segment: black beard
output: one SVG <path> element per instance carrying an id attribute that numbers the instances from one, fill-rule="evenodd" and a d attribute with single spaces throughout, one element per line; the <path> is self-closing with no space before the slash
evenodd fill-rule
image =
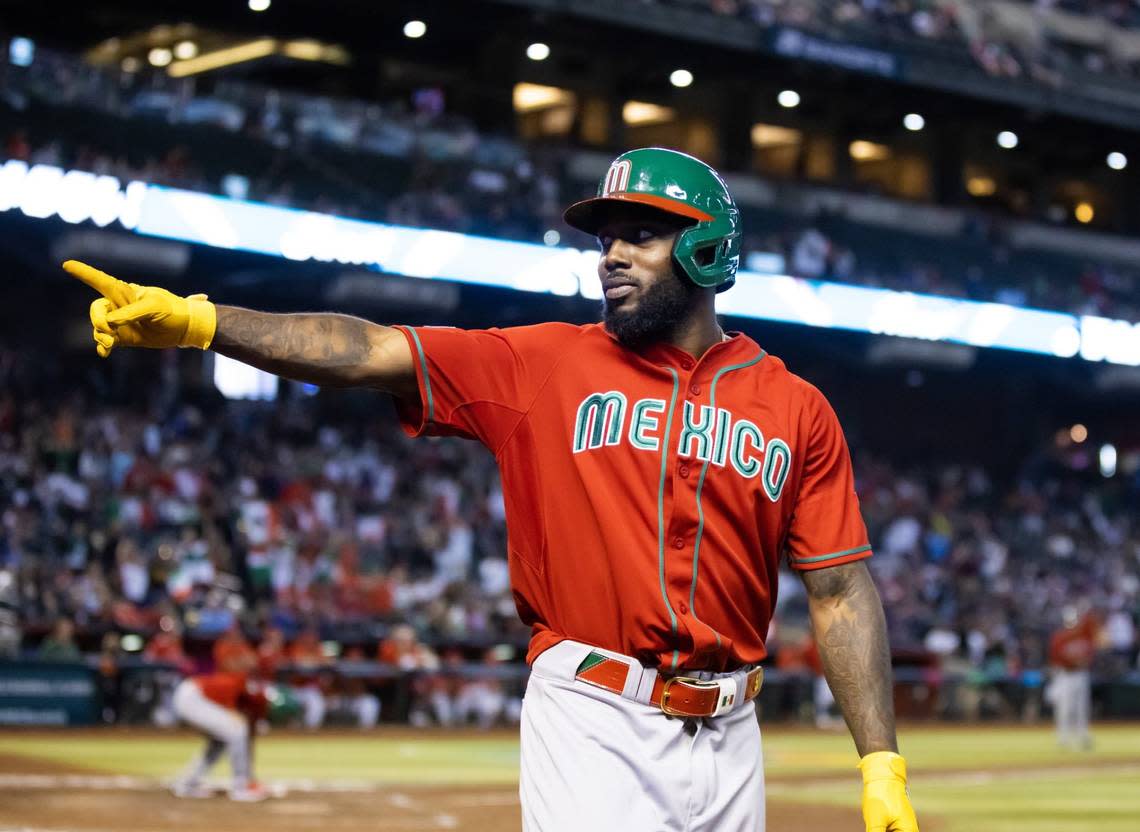
<path id="1" fill-rule="evenodd" d="M 628 348 L 639 349 L 656 342 L 669 340 L 691 313 L 695 297 L 700 288 L 673 271 L 671 279 L 663 280 L 640 292 L 636 309 L 629 311 L 614 307 L 603 297 L 603 319 L 606 329 Z"/>

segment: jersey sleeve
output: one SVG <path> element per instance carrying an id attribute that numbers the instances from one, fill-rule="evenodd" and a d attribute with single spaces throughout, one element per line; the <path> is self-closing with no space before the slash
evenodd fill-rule
<path id="1" fill-rule="evenodd" d="M 398 327 L 405 335 L 412 353 L 419 393 L 418 400 L 397 400 L 397 412 L 402 426 L 409 435 L 452 435 L 479 440 L 494 452 L 498 451 L 530 407 L 560 353 L 558 346 L 558 329 L 552 325 L 482 330 L 467 330 L 448 327 Z"/>
<path id="2" fill-rule="evenodd" d="M 810 421 L 804 467 L 786 543 L 786 550 L 790 567 L 799 570 L 810 570 L 840 565 L 871 556 L 871 549 L 855 491 L 853 474 L 849 451 L 836 415 L 822 394 L 813 388 L 809 401 Z"/>

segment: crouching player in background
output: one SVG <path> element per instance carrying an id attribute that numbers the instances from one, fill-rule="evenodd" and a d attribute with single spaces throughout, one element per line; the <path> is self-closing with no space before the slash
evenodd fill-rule
<path id="1" fill-rule="evenodd" d="M 271 796 L 271 792 L 252 778 L 252 740 L 255 725 L 264 721 L 269 712 L 265 685 L 249 678 L 247 673 L 228 671 L 190 677 L 178 684 L 173 696 L 174 711 L 179 719 L 203 732 L 207 740 L 205 747 L 173 785 L 172 790 L 177 797 L 194 798 L 212 797 L 214 792 L 203 782 L 208 772 L 224 753 L 228 753 L 233 779 L 229 794 L 231 800 L 246 802 L 261 801 Z"/>

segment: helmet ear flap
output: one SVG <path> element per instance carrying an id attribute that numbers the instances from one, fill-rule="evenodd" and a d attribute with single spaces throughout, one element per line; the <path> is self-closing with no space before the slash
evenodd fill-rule
<path id="1" fill-rule="evenodd" d="M 698 266 L 703 267 L 707 267 L 714 264 L 719 254 L 718 250 L 722 246 L 713 245 L 709 245 L 697 249 L 694 253 L 694 259 Z"/>
<path id="2" fill-rule="evenodd" d="M 682 271 L 696 285 L 707 288 L 715 287 L 719 293 L 733 285 L 739 261 L 740 237 L 735 213 L 708 222 L 702 222 L 681 232 L 674 246 L 674 259 Z"/>

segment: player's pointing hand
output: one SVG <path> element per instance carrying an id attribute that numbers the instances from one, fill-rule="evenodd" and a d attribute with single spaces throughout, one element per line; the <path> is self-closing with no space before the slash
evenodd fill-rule
<path id="1" fill-rule="evenodd" d="M 98 355 L 106 358 L 116 344 L 153 348 L 184 347 L 208 348 L 213 338 L 216 326 L 216 309 L 204 293 L 180 297 L 160 287 L 143 286 L 123 281 L 79 261 L 69 260 L 62 264 L 67 272 L 100 293 L 102 297 L 94 301 L 89 309 Z"/>

